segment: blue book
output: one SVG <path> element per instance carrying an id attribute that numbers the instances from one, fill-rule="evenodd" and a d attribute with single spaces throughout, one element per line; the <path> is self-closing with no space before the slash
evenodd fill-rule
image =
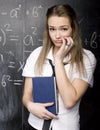
<path id="1" fill-rule="evenodd" d="M 55 77 L 51 76 L 52 77 L 34 77 L 32 78 L 33 90 L 33 96 L 34 102 L 40 103 L 44 103 L 53 102 L 55 103 L 51 106 L 47 107 L 48 110 L 54 114 L 57 115 L 58 110 L 57 107 L 58 109 L 57 104 L 57 97 L 56 84 Z"/>

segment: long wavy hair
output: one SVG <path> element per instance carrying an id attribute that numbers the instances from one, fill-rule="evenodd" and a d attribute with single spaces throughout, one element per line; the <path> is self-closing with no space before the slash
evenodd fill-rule
<path id="1" fill-rule="evenodd" d="M 71 24 L 72 30 L 72 37 L 74 41 L 75 45 L 71 50 L 70 52 L 71 58 L 70 57 L 71 68 L 73 68 L 73 64 L 76 63 L 77 68 L 80 74 L 83 74 L 84 71 L 83 56 L 82 42 L 81 37 L 80 29 L 78 21 L 76 14 L 74 10 L 70 5 L 66 4 L 62 5 L 55 5 L 48 9 L 47 11 L 46 18 L 47 18 L 46 21 L 46 26 L 43 37 L 43 46 L 39 56 L 36 63 L 36 69 L 34 70 L 40 74 L 41 74 L 43 69 L 43 65 L 45 61 L 47 55 L 51 47 L 55 46 L 54 45 L 51 40 L 49 34 L 48 23 L 48 19 L 52 16 L 65 17 L 69 18 Z"/>

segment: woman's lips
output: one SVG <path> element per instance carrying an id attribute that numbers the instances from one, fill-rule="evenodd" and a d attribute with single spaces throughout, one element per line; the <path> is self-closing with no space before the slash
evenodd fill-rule
<path id="1" fill-rule="evenodd" d="M 57 40 L 54 42 L 58 43 L 62 43 L 62 40 Z"/>

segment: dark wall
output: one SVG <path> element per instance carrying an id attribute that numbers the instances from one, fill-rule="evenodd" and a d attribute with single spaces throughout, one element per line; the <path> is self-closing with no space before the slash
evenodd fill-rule
<path id="1" fill-rule="evenodd" d="M 42 44 L 42 34 L 44 29 L 45 23 L 45 16 L 47 8 L 55 4 L 60 4 L 67 3 L 71 5 L 76 11 L 80 23 L 82 34 L 83 46 L 88 49 L 92 51 L 95 55 L 97 59 L 97 66 L 94 75 L 94 84 L 93 88 L 88 90 L 84 96 L 81 103 L 80 109 L 81 119 L 80 124 L 81 122 L 81 130 L 95 130 L 98 125 L 97 117 L 100 109 L 98 100 L 100 97 L 99 92 L 100 58 L 100 51 L 99 53 L 100 47 L 100 15 L 99 10 L 100 6 L 97 0 L 88 0 L 86 1 L 80 0 L 28 0 L 0 0 L 0 82 L 1 80 L 0 89 L 0 130 L 22 130 L 22 123 L 26 121 L 28 113 L 24 112 L 26 111 L 21 102 L 23 86 L 24 80 L 22 76 L 21 77 L 22 70 L 26 60 L 29 55 L 34 49 Z"/>

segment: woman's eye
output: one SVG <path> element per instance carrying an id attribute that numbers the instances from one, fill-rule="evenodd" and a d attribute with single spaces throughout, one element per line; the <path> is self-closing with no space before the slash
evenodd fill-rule
<path id="1" fill-rule="evenodd" d="M 60 29 L 63 31 L 67 31 L 69 29 L 65 28 Z"/>
<path id="2" fill-rule="evenodd" d="M 56 29 L 52 28 L 49 28 L 49 31 L 54 31 Z"/>

